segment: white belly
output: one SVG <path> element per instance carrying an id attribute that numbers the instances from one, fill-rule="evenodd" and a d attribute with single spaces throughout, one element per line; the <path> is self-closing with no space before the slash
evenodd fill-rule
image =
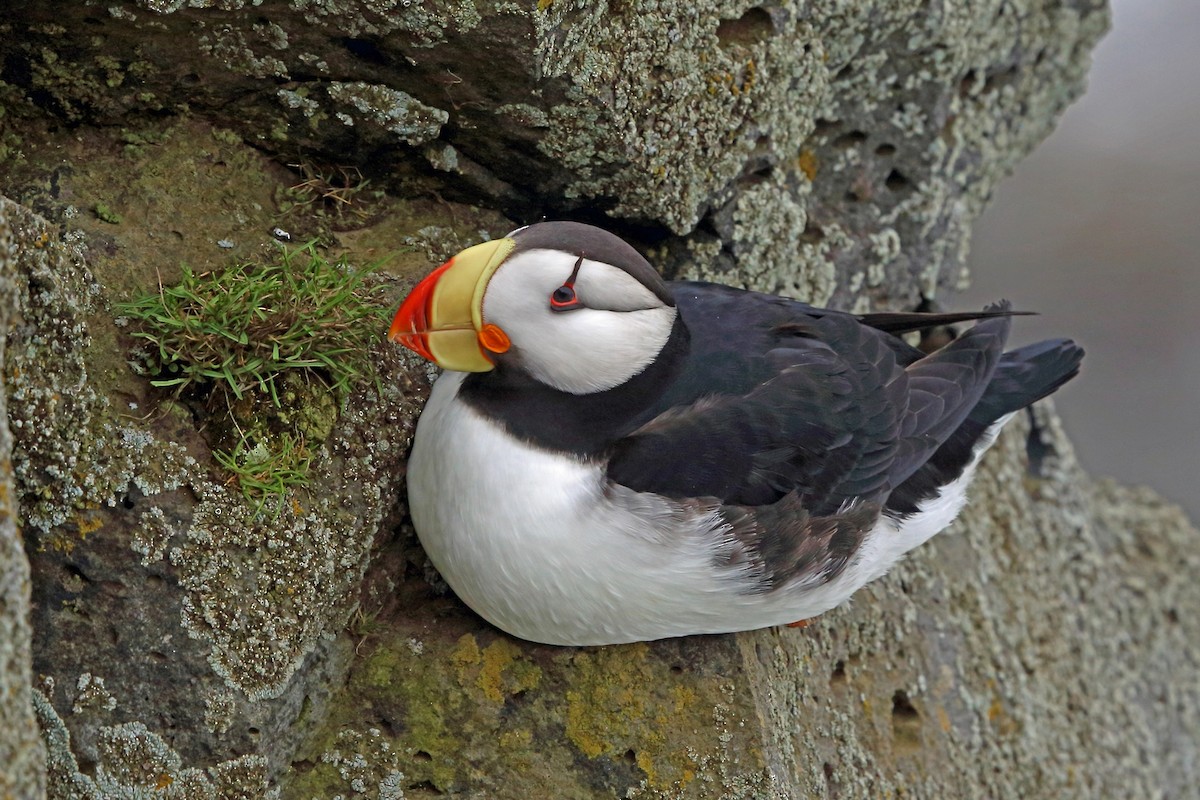
<path id="1" fill-rule="evenodd" d="M 769 592 L 752 592 L 755 577 L 744 567 L 719 566 L 731 543 L 714 511 L 687 510 L 655 496 L 607 486 L 602 466 L 546 452 L 515 439 L 454 398 L 465 375 L 448 371 L 436 382 L 429 402 L 419 421 L 408 470 L 409 502 L 414 524 L 428 556 L 458 596 L 484 618 L 517 637 L 553 644 L 604 644 L 766 627 L 815 616 L 842 602 L 865 583 L 884 573 L 902 554 L 946 526 L 958 512 L 968 476 L 897 531 L 893 523 L 883 519 L 864 544 L 861 556 L 836 579 L 818 586 L 782 587 Z"/>

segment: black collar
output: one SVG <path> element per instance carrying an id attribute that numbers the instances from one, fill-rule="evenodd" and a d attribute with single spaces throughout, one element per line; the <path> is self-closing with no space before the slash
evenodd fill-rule
<path id="1" fill-rule="evenodd" d="M 668 340 L 659 354 L 643 371 L 624 383 L 609 390 L 583 395 L 577 395 L 551 388 L 535 380 L 518 367 L 499 363 L 493 371 L 470 374 L 462 383 L 458 396 L 471 407 L 502 426 L 512 435 L 546 449 L 588 457 L 601 457 L 615 441 L 628 434 L 662 411 L 659 402 L 687 360 L 690 337 L 681 317 L 677 316 Z"/>

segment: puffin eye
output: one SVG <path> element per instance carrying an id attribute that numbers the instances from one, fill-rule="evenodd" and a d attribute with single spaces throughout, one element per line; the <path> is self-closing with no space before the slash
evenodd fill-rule
<path id="1" fill-rule="evenodd" d="M 577 304 L 577 298 L 573 287 L 569 285 L 565 284 L 555 289 L 551 296 L 551 304 L 552 308 L 562 310 L 562 306 L 568 306 L 573 304 Z"/>
<path id="2" fill-rule="evenodd" d="M 570 275 L 565 282 L 551 293 L 550 300 L 550 307 L 552 311 L 559 312 L 573 310 L 584 306 L 578 299 L 574 287 L 575 282 L 585 257 L 580 255 Z"/>

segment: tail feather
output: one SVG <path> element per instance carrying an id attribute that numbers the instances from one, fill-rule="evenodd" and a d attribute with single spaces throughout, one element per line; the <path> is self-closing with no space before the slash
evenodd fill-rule
<path id="1" fill-rule="evenodd" d="M 1083 349 L 1070 339 L 1053 339 L 1032 344 L 1004 353 L 990 383 L 968 418 L 988 424 L 1007 414 L 1024 408 L 1048 396 L 1078 374 L 1084 353 Z"/>
<path id="2" fill-rule="evenodd" d="M 1081 347 L 1070 339 L 1053 339 L 1025 346 L 1003 354 L 986 389 L 965 419 L 927 461 L 892 492 L 885 504 L 889 513 L 900 516 L 915 513 L 922 502 L 938 495 L 941 487 L 960 476 L 976 456 L 981 439 L 993 424 L 1006 415 L 1027 407 L 1049 395 L 1078 374 L 1084 353 Z"/>
<path id="3" fill-rule="evenodd" d="M 858 320 L 868 326 L 895 335 L 964 322 L 1001 317 L 1036 315 L 1036 312 L 1014 311 L 1004 300 L 999 303 L 990 305 L 982 311 L 972 312 L 876 312 L 859 315 Z"/>

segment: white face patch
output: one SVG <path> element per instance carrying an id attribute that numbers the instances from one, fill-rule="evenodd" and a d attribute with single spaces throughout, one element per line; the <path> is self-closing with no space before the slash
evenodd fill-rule
<path id="1" fill-rule="evenodd" d="M 548 385 L 577 395 L 613 389 L 641 372 L 655 359 L 670 335 L 677 312 L 623 269 L 585 258 L 580 265 L 572 288 L 581 307 L 566 311 L 552 310 L 550 296 L 570 279 L 579 257 L 563 251 L 540 249 L 517 253 L 494 273 L 483 296 L 483 322 L 502 327 L 512 343 L 512 352 L 533 377 Z"/>

